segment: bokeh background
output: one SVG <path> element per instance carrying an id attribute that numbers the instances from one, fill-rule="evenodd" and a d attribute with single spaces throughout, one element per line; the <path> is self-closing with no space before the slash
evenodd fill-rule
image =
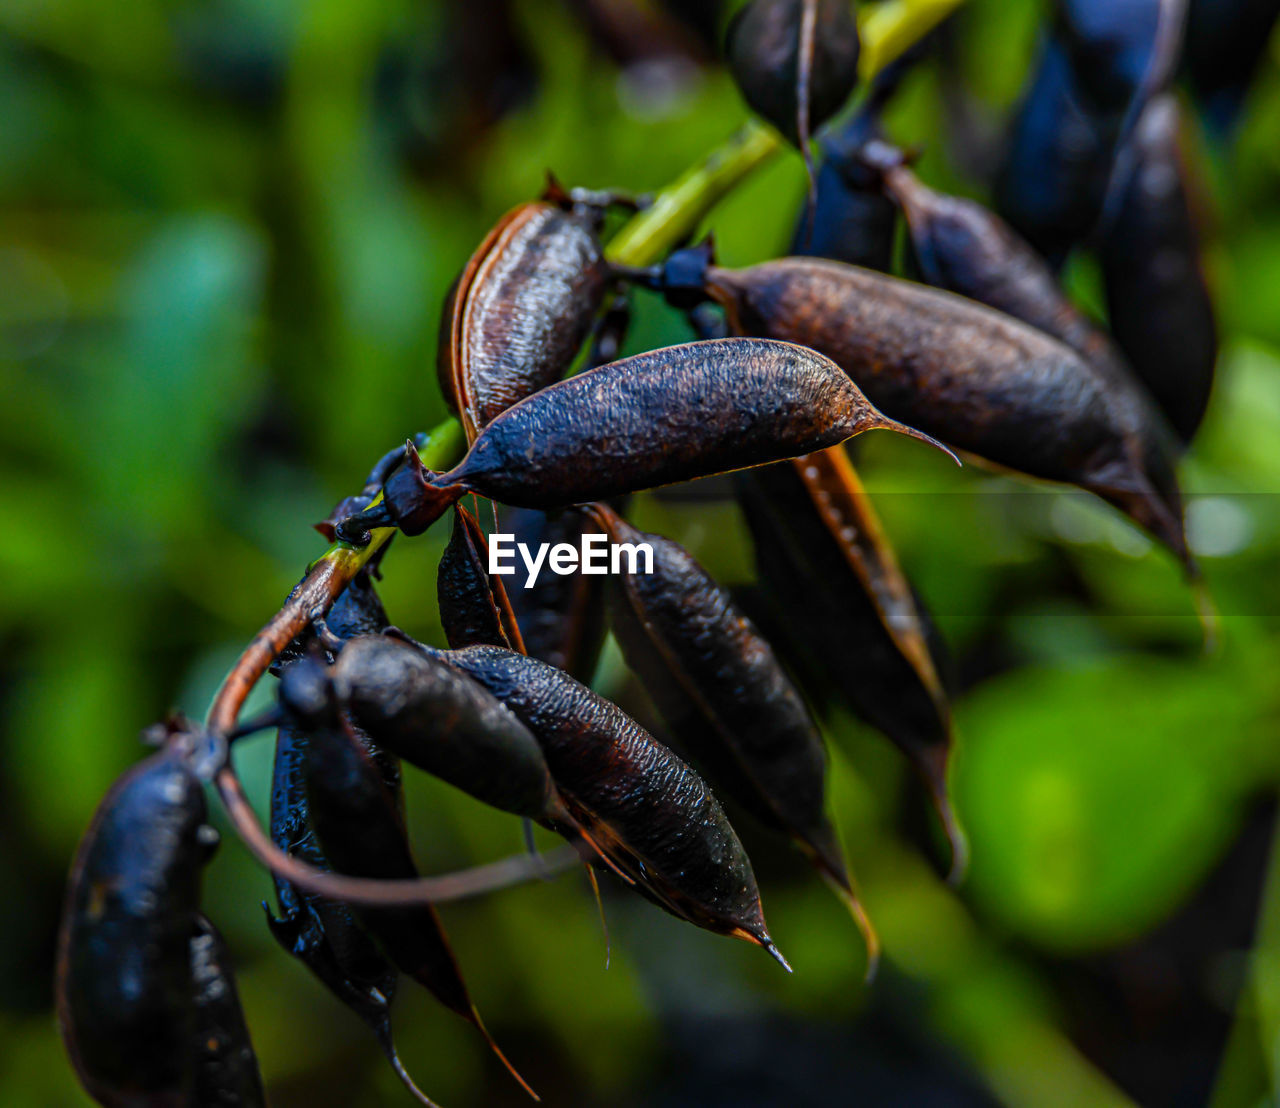
<path id="1" fill-rule="evenodd" d="M 324 543 L 310 528 L 386 448 L 443 416 L 433 362 L 439 307 L 447 285 L 494 220 L 540 190 L 547 168 L 569 184 L 655 190 L 726 137 L 747 115 L 715 57 L 719 4 L 682 4 L 683 23 L 660 5 L 605 0 L 307 0 L 99 3 L 88 0 L 11 0 L 0 7 L 0 713 L 0 1105 L 82 1105 L 50 1009 L 53 940 L 66 864 L 98 800 L 118 772 L 142 755 L 136 733 L 171 707 L 202 714 L 220 675 Z M 954 650 L 963 686 L 954 785 L 974 854 L 969 880 L 954 892 L 938 876 L 945 857 L 917 789 L 889 744 L 848 717 L 829 717 L 833 807 L 888 955 L 877 983 L 865 988 L 863 949 L 848 917 L 795 854 L 743 823 L 775 936 L 797 970 L 789 978 L 757 950 L 686 927 L 618 889 L 606 889 L 612 964 L 587 887 L 576 874 L 443 910 L 481 1012 L 511 1057 L 552 1105 L 1054 1105 L 1275 1103 L 1280 1052 L 1280 863 L 1272 861 L 1280 711 L 1280 72 L 1269 57 L 1231 141 L 1214 140 L 1191 115 L 1200 203 L 1224 343 L 1210 416 L 1183 468 L 1195 542 L 1223 617 L 1220 649 L 1206 656 L 1191 601 L 1171 560 L 1095 501 L 965 469 L 893 436 L 869 436 L 859 461 L 902 559 Z M 230 835 L 207 876 L 206 906 L 234 948 L 244 1002 L 273 1101 L 279 1107 L 408 1103 L 362 1026 L 269 940 L 261 912 L 271 884 Z M 1033 0 L 970 0 L 945 38 L 948 61 L 919 66 L 889 115 L 894 138 L 924 148 L 919 172 L 934 185 L 982 196 L 968 165 L 1019 94 L 1043 12 Z M 471 1029 L 405 986 L 397 1012 L 401 1056 L 443 1105 L 526 1103 Z M 519 824 L 415 773 L 408 798 L 422 868 L 437 873 L 520 850 Z M 803 196 L 799 158 L 786 153 L 757 174 L 710 217 L 723 259 L 745 264 L 785 252 Z M 636 519 L 683 541 L 726 583 L 750 582 L 750 548 L 729 502 L 650 495 L 637 501 Z M 433 595 L 439 532 L 397 544 L 385 563 L 384 598 L 394 620 L 424 638 L 439 636 Z M 629 349 L 687 339 L 684 321 L 642 293 Z M 239 764 L 264 811 L 271 741 L 247 740 Z M 648 710 L 610 650 L 596 685 L 643 715 Z M 1088 257 L 1072 262 L 1070 284 L 1086 305 L 1100 302 Z"/>

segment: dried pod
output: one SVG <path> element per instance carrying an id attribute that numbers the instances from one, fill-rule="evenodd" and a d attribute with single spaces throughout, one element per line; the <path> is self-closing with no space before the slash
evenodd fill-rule
<path id="1" fill-rule="evenodd" d="M 418 877 L 398 803 L 388 791 L 379 768 L 348 723 L 339 715 L 326 666 L 312 657 L 291 665 L 282 676 L 280 691 L 281 705 L 307 733 L 306 777 L 311 819 L 319 844 L 336 872 L 354 876 L 383 879 L 410 879 Z M 359 908 L 358 917 L 399 970 L 425 987 L 446 1007 L 473 1023 L 518 1082 L 534 1095 L 489 1036 L 473 1004 L 436 911 L 429 904 L 392 908 Z"/>
<path id="2" fill-rule="evenodd" d="M 996 210 L 1057 269 L 1071 249 L 1090 234 L 1102 212 L 1112 168 L 1116 127 L 1108 125 L 1085 107 L 1066 50 L 1058 40 L 1049 39 L 1043 46 L 1032 81 L 1016 113 L 995 186 Z"/>
<path id="3" fill-rule="evenodd" d="M 530 587 L 512 589 L 509 598 L 527 653 L 565 671 L 586 684 L 594 675 L 605 634 L 603 577 L 581 573 L 580 568 L 571 574 L 540 574 Z M 578 549 L 583 535 L 597 530 L 597 526 L 586 514 L 571 511 L 548 514 L 536 509 L 515 509 L 504 515 L 504 525 L 515 535 L 515 541 L 533 548 L 544 544 L 549 548 L 564 542 Z"/>
<path id="4" fill-rule="evenodd" d="M 437 589 L 440 618 L 448 644 L 455 649 L 471 645 L 494 645 L 525 652 L 518 624 L 505 588 L 500 578 L 488 574 L 488 548 L 484 533 L 475 517 L 462 505 L 455 505 L 453 529 L 450 540 L 438 566 Z"/>
<path id="5" fill-rule="evenodd" d="M 590 509 L 614 541 L 648 545 L 652 551 L 651 572 L 625 572 L 610 580 L 611 623 L 629 667 L 638 675 L 682 746 L 702 768 L 708 780 L 768 826 L 789 834 L 846 903 L 867 942 L 869 965 L 873 965 L 879 943 L 854 890 L 836 831 L 825 813 L 826 754 L 821 735 L 802 698 L 766 640 L 731 598 L 681 546 L 663 537 L 638 531 L 610 509 L 597 505 Z"/>
<path id="6" fill-rule="evenodd" d="M 469 441 L 494 417 L 518 401 L 562 377 L 578 351 L 603 300 L 608 282 L 608 270 L 596 235 L 600 210 L 578 205 L 553 181 L 542 201 L 521 205 L 507 214 L 487 236 L 465 267 L 445 303 L 439 339 L 438 372 L 444 397 L 457 409 Z"/>
<path id="7" fill-rule="evenodd" d="M 275 878 L 279 917 L 266 914 L 272 936 L 289 954 L 301 961 L 340 1002 L 369 1026 L 397 1076 L 420 1101 L 430 1103 L 413 1082 L 401 1062 L 394 1043 L 390 1009 L 398 984 L 398 971 L 379 950 L 373 937 L 348 905 L 304 892 L 279 877 Z M 271 798 L 271 834 L 276 846 L 316 868 L 330 872 L 333 868 L 317 840 L 311 818 L 311 804 L 306 785 L 309 731 L 292 723 L 280 727 L 276 745 Z M 393 760 L 384 754 L 378 760 L 384 783 L 393 796 L 398 797 L 398 781 L 387 774 Z"/>
<path id="8" fill-rule="evenodd" d="M 946 668 L 941 645 L 924 608 L 902 572 L 873 507 L 843 449 L 832 449 L 740 475 L 739 497 L 753 540 L 758 573 L 776 607 L 778 633 L 828 699 L 836 697 L 893 741 L 907 755 L 926 786 L 952 847 L 952 876 L 959 876 L 966 864 L 967 847 L 952 810 L 947 787 L 947 765 L 953 740 L 950 704 L 942 674 Z"/>
<path id="9" fill-rule="evenodd" d="M 857 25 L 848 0 L 751 0 L 734 18 L 727 31 L 725 50 L 729 68 L 747 104 L 802 149 L 807 147 L 810 133 L 842 108 L 857 84 L 860 47 Z"/>
<path id="10" fill-rule="evenodd" d="M 1171 47 L 1177 47 L 1187 0 L 1055 0 L 1055 29 L 1065 47 L 1082 94 L 1093 111 L 1120 119 L 1148 85 L 1162 83 L 1154 67 L 1173 61 L 1160 58 L 1162 19 L 1175 22 L 1174 28 L 1165 27 L 1165 34 L 1174 31 Z"/>
<path id="11" fill-rule="evenodd" d="M 792 257 L 737 270 L 707 267 L 703 282 L 709 296 L 724 307 L 735 331 L 806 344 L 834 359 L 881 409 L 979 458 L 1034 477 L 1078 485 L 1112 503 L 1166 544 L 1192 573 L 1194 564 L 1185 543 L 1180 496 L 1167 437 L 1140 391 L 1087 362 L 1064 344 L 1014 319 L 952 294 L 834 262 Z"/>
<path id="12" fill-rule="evenodd" d="M 1275 0 L 1191 0 L 1188 11 L 1183 60 L 1191 87 L 1213 126 L 1221 134 L 1228 134 L 1238 121 L 1242 106 L 1268 48 L 1275 23 L 1280 16 L 1280 3 Z"/>
<path id="13" fill-rule="evenodd" d="M 1066 295 L 1051 268 L 1037 252 L 994 212 L 967 198 L 948 195 L 926 186 L 900 159 L 882 166 L 883 187 L 901 208 L 906 218 L 913 258 L 924 282 L 976 301 L 1022 321 L 1064 342 L 1088 361 L 1124 369 L 1117 365 L 1118 354 L 1105 332 L 1074 305 Z"/>
<path id="14" fill-rule="evenodd" d="M 70 877 L 59 936 L 56 985 L 59 1026 L 80 1080 L 95 1099 L 106 1106 L 178 1106 L 193 1102 L 196 1073 L 195 1040 L 196 1024 L 190 944 L 197 916 L 201 873 L 217 837 L 207 825 L 203 787 L 177 749 L 171 745 L 128 771 L 105 796 L 78 850 Z"/>
<path id="15" fill-rule="evenodd" d="M 732 337 L 686 344 L 637 355 L 590 370 L 544 389 L 502 413 L 483 430 L 460 463 L 446 474 L 431 474 L 414 455 L 386 484 L 384 501 L 340 524 L 339 533 L 354 541 L 374 526 L 397 526 L 407 534 L 418 534 L 469 491 L 507 504 L 545 509 L 610 498 L 626 493 L 780 460 L 837 443 L 867 430 L 883 428 L 938 443 L 881 415 L 829 358 L 792 343 Z"/>
<path id="16" fill-rule="evenodd" d="M 1116 217 L 1107 227 L 1099 250 L 1112 333 L 1139 377 L 1143 380 L 1183 441 L 1189 441 L 1201 423 L 1210 398 L 1218 349 L 1214 310 L 1200 262 L 1198 229 L 1188 200 L 1184 166 L 1179 147 L 1179 112 L 1175 97 L 1168 95 L 1154 99 L 1144 112 L 1131 141 L 1130 173 L 1122 183 Z"/>
<path id="17" fill-rule="evenodd" d="M 206 917 L 197 914 L 189 947 L 195 1012 L 195 1033 L 193 1038 L 195 1058 L 194 1104 L 230 1108 L 257 1108 L 266 1104 L 261 1076 L 240 1003 L 225 942 L 216 928 Z"/>
<path id="18" fill-rule="evenodd" d="M 385 636 L 370 636 L 353 640 L 344 649 L 333 671 L 333 685 L 358 726 L 380 744 L 415 765 L 495 807 L 548 824 L 567 824 L 569 818 L 557 794 L 540 746 L 522 722 L 473 679 L 407 641 Z"/>
<path id="19" fill-rule="evenodd" d="M 700 776 L 617 707 L 564 673 L 534 658 L 491 647 L 473 647 L 462 651 L 432 652 L 476 679 L 520 718 L 540 743 L 559 792 L 576 820 L 609 857 L 650 898 L 676 916 L 715 932 L 742 938 L 762 946 L 786 966 L 767 932 L 754 875 L 744 850 L 717 801 Z"/>

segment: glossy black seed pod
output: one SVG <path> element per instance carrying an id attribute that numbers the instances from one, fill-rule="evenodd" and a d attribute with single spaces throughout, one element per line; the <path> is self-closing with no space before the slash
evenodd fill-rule
<path id="1" fill-rule="evenodd" d="M 193 1047 L 195 1054 L 195 1086 L 194 1103 L 204 1108 L 258 1108 L 266 1104 L 262 1081 L 236 988 L 228 951 L 222 936 L 208 919 L 198 915 L 190 942 L 191 970 L 194 988 L 195 1024 Z"/>
<path id="2" fill-rule="evenodd" d="M 81 844 L 71 871 L 58 946 L 57 1004 L 60 1028 L 79 1077 L 92 1096 L 106 1106 L 177 1108 L 191 1103 L 196 1073 L 193 1045 L 196 1027 L 190 944 L 197 913 L 201 872 L 216 838 L 206 824 L 205 797 L 200 783 L 175 748 L 156 753 L 126 773 L 107 794 Z"/>
<path id="3" fill-rule="evenodd" d="M 376 741 L 414 765 L 503 810 L 544 822 L 563 821 L 566 814 L 558 797 L 540 746 L 524 725 L 489 692 L 467 675 L 403 640 L 382 636 L 353 639 L 344 649 L 333 671 L 333 686 L 360 728 Z"/>
<path id="4" fill-rule="evenodd" d="M 995 186 L 996 210 L 1056 268 L 1060 267 L 1070 249 L 1087 238 L 1101 217 L 1112 167 L 1116 124 L 1109 126 L 1085 108 L 1065 47 L 1051 38 L 1042 48 L 1032 80 L 1015 116 Z"/>
<path id="5" fill-rule="evenodd" d="M 691 768 L 613 704 L 560 671 L 536 659 L 491 647 L 477 647 L 439 654 L 485 686 L 523 721 L 540 743 L 557 787 L 573 815 L 621 868 L 653 899 L 676 916 L 708 929 L 753 941 L 773 952 L 749 859 L 712 792 Z"/>
<path id="6" fill-rule="evenodd" d="M 737 13 L 727 30 L 725 52 L 730 70 L 747 104 L 784 134 L 793 144 L 804 145 L 812 132 L 841 108 L 856 87 L 860 49 L 857 26 L 850 5 L 843 0 L 752 0 Z"/>
<path id="7" fill-rule="evenodd" d="M 1116 218 L 1107 229 L 1099 249 L 1112 334 L 1135 370 L 1184 442 L 1191 440 L 1204 416 L 1211 393 L 1218 350 L 1216 317 L 1200 261 L 1199 235 L 1187 193 L 1184 164 L 1179 148 L 1179 113 L 1175 97 L 1165 96 L 1152 101 L 1143 114 L 1133 136 L 1130 172 L 1123 184 Z"/>

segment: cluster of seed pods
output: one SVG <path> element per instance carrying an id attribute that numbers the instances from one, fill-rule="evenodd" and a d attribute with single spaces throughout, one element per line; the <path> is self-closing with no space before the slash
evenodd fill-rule
<path id="1" fill-rule="evenodd" d="M 599 237 L 612 196 L 559 187 L 507 214 L 481 243 L 455 283 L 442 313 L 437 376 L 465 436 L 466 455 L 445 473 L 426 467 L 414 440 L 390 452 L 318 528 L 350 553 L 387 527 L 416 536 L 448 513 L 453 529 L 438 570 L 439 619 L 448 647 L 417 642 L 392 627 L 374 588 L 377 555 L 287 635 L 256 639 L 280 682 L 275 710 L 237 732 L 174 721 L 159 737 L 162 748 L 113 787 L 88 831 L 72 871 L 59 947 L 58 1002 L 64 1037 L 86 1089 L 104 1105 L 260 1105 L 264 1095 L 221 938 L 199 909 L 200 873 L 213 849 L 201 782 L 230 774 L 227 743 L 270 725 L 277 729 L 269 841 L 254 848 L 274 868 L 277 906 L 266 915 L 273 938 L 368 1027 L 408 1091 L 425 1103 L 395 1049 L 390 1004 L 404 976 L 473 1025 L 526 1090 L 482 1024 L 449 943 L 408 844 L 400 763 L 566 839 L 565 858 L 607 874 L 682 921 L 758 945 L 787 967 L 768 928 L 752 863 L 718 796 L 792 842 L 854 915 L 873 967 L 879 947 L 827 806 L 828 754 L 813 706 L 838 698 L 896 745 L 916 769 L 950 842 L 952 874 L 963 871 L 967 850 L 946 786 L 953 735 L 946 650 L 900 564 L 843 444 L 865 430 L 888 429 L 1032 478 L 1078 485 L 1114 505 L 1170 549 L 1194 577 L 1174 464 L 1204 413 L 1217 343 L 1176 147 L 1176 110 L 1165 93 L 1182 8 L 1165 0 L 1115 6 L 1062 0 L 1015 128 L 999 192 L 1007 218 L 924 185 L 879 123 L 906 67 L 883 73 L 851 120 L 822 143 L 824 162 L 791 256 L 733 270 L 716 265 L 709 246 L 682 250 L 649 271 L 610 266 Z M 748 103 L 800 145 L 849 98 L 857 78 L 858 38 L 846 5 L 815 0 L 751 0 L 731 25 L 727 59 Z M 639 531 L 624 518 L 630 494 L 727 472 L 752 539 L 763 606 L 758 622 L 675 541 Z M 467 496 L 490 499 L 522 540 L 564 542 L 592 533 L 653 550 L 653 565 L 603 579 L 580 573 L 510 590 L 489 569 L 486 533 Z M 626 322 L 625 281 L 653 287 L 718 337 L 616 358 Z M 590 686 L 607 626 L 666 727 L 656 736 Z M 1102 256 L 1113 334 L 1073 306 L 1057 282 L 1055 264 L 1088 239 Z M 1083 127 L 1087 164 L 1046 161 L 1043 175 L 1019 177 L 1047 149 L 1060 153 Z M 899 212 L 918 283 L 889 275 Z M 594 331 L 587 369 L 566 377 Z M 1152 274 L 1140 262 L 1155 253 L 1175 261 Z M 724 314 L 722 326 L 695 312 L 708 303 Z"/>

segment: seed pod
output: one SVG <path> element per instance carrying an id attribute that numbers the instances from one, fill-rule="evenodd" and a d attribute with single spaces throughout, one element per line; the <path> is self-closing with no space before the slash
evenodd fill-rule
<path id="1" fill-rule="evenodd" d="M 273 917 L 264 903 L 269 929 L 279 945 L 309 969 L 334 996 L 370 1027 L 393 1070 L 414 1096 L 427 1103 L 401 1063 L 394 1042 L 390 1009 L 398 984 L 398 972 L 378 949 L 374 940 L 348 905 L 301 891 L 285 879 L 274 878 L 279 917 Z M 333 869 L 315 837 L 306 782 L 309 732 L 290 720 L 278 729 L 273 770 L 270 822 L 272 840 L 282 850 L 321 870 Z M 387 617 L 367 570 L 353 580 L 330 609 L 327 629 L 341 639 L 379 632 L 389 625 Z M 400 804 L 400 772 L 397 758 L 361 737 L 398 809 Z M 309 632 L 280 655 L 285 666 L 304 657 L 313 636 Z M 335 523 L 347 517 L 340 507 L 332 516 Z"/>
<path id="2" fill-rule="evenodd" d="M 484 533 L 475 517 L 461 505 L 455 504 L 452 535 L 438 566 L 437 589 L 440 619 L 449 645 L 455 648 L 484 644 L 524 650 L 522 638 L 507 592 L 500 578 L 488 574 L 488 548 Z"/>
<path id="3" fill-rule="evenodd" d="M 928 187 L 899 160 L 881 164 L 883 186 L 905 215 L 914 260 L 924 282 L 976 301 L 1039 329 L 1070 346 L 1087 360 L 1115 359 L 1116 353 L 1105 333 L 1068 299 L 1052 270 L 1034 249 L 997 215 L 969 198 L 947 195 Z"/>
<path id="4" fill-rule="evenodd" d="M 1051 38 L 1044 43 L 1033 79 L 1015 115 L 1009 139 L 995 185 L 996 206 L 1001 215 L 1057 270 L 1070 250 L 1088 236 L 1101 216 L 1114 156 L 1115 126 L 1109 127 L 1085 107 L 1063 44 Z"/>
<path id="5" fill-rule="evenodd" d="M 469 441 L 497 414 L 564 375 L 587 334 L 606 291 L 609 275 L 596 234 L 599 212 L 577 206 L 554 181 L 542 201 L 521 205 L 507 214 L 487 236 L 464 269 L 445 303 L 439 341 L 438 370 L 443 395 L 458 412 Z"/>
<path id="6" fill-rule="evenodd" d="M 261 1077 L 238 996 L 226 946 L 220 933 L 206 917 L 197 914 L 189 949 L 194 990 L 195 1022 L 194 1048 L 195 1056 L 195 1104 L 212 1108 L 258 1108 L 266 1103 Z"/>
<path id="7" fill-rule="evenodd" d="M 847 101 L 857 83 L 860 46 L 856 21 L 846 0 L 751 0 L 734 18 L 727 31 L 725 49 L 729 68 L 747 104 L 803 150 L 807 147 L 810 133 L 837 112 Z"/>
<path id="8" fill-rule="evenodd" d="M 676 916 L 714 932 L 742 938 L 762 946 L 786 966 L 767 932 L 754 875 L 745 852 L 717 801 L 699 775 L 616 706 L 561 671 L 533 658 L 491 647 L 473 647 L 457 652 L 432 652 L 476 679 L 523 721 L 541 745 L 555 783 L 574 818 L 647 896 Z"/>
<path id="9" fill-rule="evenodd" d="M 1200 264 L 1198 233 L 1185 186 L 1185 171 L 1179 148 L 1179 114 L 1175 97 L 1165 96 L 1154 100 L 1143 114 L 1132 140 L 1131 172 L 1123 184 L 1116 218 L 1107 228 L 1100 250 L 1110 323 L 1117 342 L 1184 442 L 1189 441 L 1202 421 L 1211 393 L 1218 346 L 1213 306 Z"/>
<path id="10" fill-rule="evenodd" d="M 499 809 L 550 824 L 570 822 L 555 788 L 540 746 L 523 723 L 487 691 L 463 673 L 405 641 L 384 636 L 371 636 L 353 640 L 344 648 L 332 675 L 334 687 L 356 723 L 376 741 L 415 765 Z"/>
<path id="11" fill-rule="evenodd" d="M 203 787 L 175 747 L 167 747 L 127 772 L 108 792 L 79 848 L 70 876 L 58 945 L 57 1001 L 60 1030 L 80 1079 L 93 1098 L 107 1106 L 178 1106 L 190 1103 L 195 1081 L 194 1033 L 196 1028 L 190 942 L 198 908 L 200 874 L 217 837 L 207 825 Z"/>
<path id="12" fill-rule="evenodd" d="M 349 905 L 303 892 L 278 876 L 275 881 L 280 918 L 267 913 L 267 923 L 274 938 L 287 952 L 305 965 L 340 1002 L 370 1027 L 390 1065 L 407 1089 L 423 1103 L 431 1103 L 412 1082 L 399 1057 L 394 1042 L 390 1009 L 398 984 L 398 970 L 382 955 L 375 942 Z M 309 732 L 291 722 L 279 728 L 273 774 L 271 808 L 271 835 L 278 847 L 314 867 L 330 872 L 333 868 L 316 839 L 306 785 Z M 398 780 L 388 780 L 385 770 L 390 759 L 385 753 L 380 759 L 385 785 L 394 797 L 398 797 Z"/>
<path id="13" fill-rule="evenodd" d="M 1190 0 L 1184 46 L 1184 62 L 1191 87 L 1214 128 L 1223 136 L 1229 134 L 1237 122 L 1245 99 L 1268 48 L 1275 23 L 1280 14 L 1280 3 L 1275 0 Z"/>
<path id="14" fill-rule="evenodd" d="M 629 667 L 638 675 L 682 746 L 703 769 L 709 782 L 739 803 L 764 824 L 789 835 L 848 906 L 867 943 L 869 965 L 873 965 L 879 944 L 854 890 L 836 831 L 825 814 L 826 754 L 820 734 L 802 698 L 764 638 L 732 599 L 681 546 L 661 536 L 640 532 L 603 505 L 590 509 L 614 541 L 649 545 L 653 552 L 652 572 L 625 572 L 609 581 L 611 623 Z"/>
<path id="15" fill-rule="evenodd" d="M 580 569 L 571 574 L 541 574 L 531 587 L 514 589 L 508 596 L 524 641 L 525 652 L 567 672 L 584 683 L 589 683 L 595 672 L 605 634 L 603 577 L 581 573 Z M 518 541 L 529 545 L 546 544 L 549 548 L 563 542 L 578 548 L 583 535 L 597 530 L 596 524 L 582 512 L 545 513 L 535 509 L 514 509 L 504 516 L 505 524 Z"/>
<path id="16" fill-rule="evenodd" d="M 823 689 L 827 699 L 837 698 L 899 746 L 923 780 L 951 843 L 953 878 L 965 868 L 967 848 L 952 811 L 947 788 L 947 764 L 953 740 L 951 710 L 942 674 L 946 668 L 944 652 L 925 610 L 903 574 L 872 505 L 843 449 L 835 448 L 739 476 L 739 498 L 752 536 L 758 574 L 776 608 L 778 632 L 801 661 L 801 673 L 819 678 L 810 684 Z"/>
<path id="17" fill-rule="evenodd" d="M 353 876 L 383 879 L 412 879 L 419 876 L 407 840 L 401 812 L 385 785 L 378 767 L 347 722 L 338 714 L 326 667 L 312 657 L 289 666 L 281 680 L 281 704 L 308 733 L 306 772 L 311 818 L 319 845 L 337 872 Z M 359 918 L 398 969 L 424 986 L 446 1007 L 474 1024 L 515 1079 L 534 1095 L 489 1036 L 473 1004 L 436 912 L 429 904 L 399 908 L 360 908 Z"/>
<path id="18" fill-rule="evenodd" d="M 723 306 L 735 331 L 806 344 L 834 359 L 882 410 L 989 462 L 1041 479 L 1076 484 L 1101 496 L 1153 533 L 1194 573 L 1183 532 L 1181 498 L 1166 437 L 1140 392 L 1085 361 L 1066 346 L 1014 319 L 953 295 L 858 268 L 815 259 L 782 259 L 739 270 L 708 267 L 704 280 L 708 295 Z"/>
<path id="19" fill-rule="evenodd" d="M 1119 119 L 1125 114 L 1148 82 L 1157 79 L 1151 70 L 1159 61 L 1162 8 L 1168 12 L 1163 18 L 1177 20 L 1178 38 L 1186 0 L 1055 0 L 1055 28 L 1065 48 L 1082 94 L 1093 111 Z"/>

